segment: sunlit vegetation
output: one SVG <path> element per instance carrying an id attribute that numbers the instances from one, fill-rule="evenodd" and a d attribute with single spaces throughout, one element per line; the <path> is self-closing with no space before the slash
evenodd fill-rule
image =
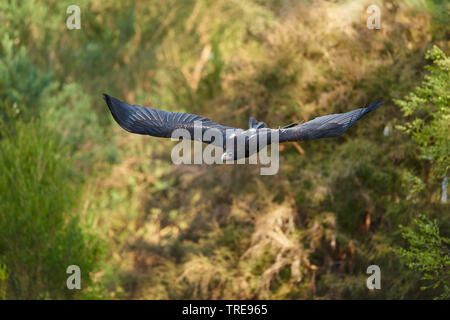
<path id="1" fill-rule="evenodd" d="M 0 299 L 52 299 L 75 298 L 100 299 L 252 299 L 415 299 L 448 298 L 448 241 L 450 230 L 449 203 L 442 203 L 441 184 L 449 169 L 449 27 L 448 4 L 444 1 L 262 1 L 258 0 L 76 1 L 81 9 L 81 30 L 66 30 L 66 8 L 72 1 L 1 1 L 0 7 Z M 280 148 L 280 172 L 274 176 L 261 176 L 256 165 L 172 165 L 170 154 L 174 142 L 126 133 L 113 121 L 102 98 L 103 91 L 131 103 L 158 107 L 165 110 L 197 113 L 226 125 L 246 127 L 250 115 L 274 127 L 327 114 L 352 110 L 382 97 L 386 104 L 338 138 L 286 144 Z M 366 268 L 373 263 L 381 267 L 382 290 L 366 289 Z M 68 290 L 66 268 L 73 263 L 82 268 L 82 290 Z M 381 30 L 366 29 L 367 7 L 374 3 L 381 7 Z"/>

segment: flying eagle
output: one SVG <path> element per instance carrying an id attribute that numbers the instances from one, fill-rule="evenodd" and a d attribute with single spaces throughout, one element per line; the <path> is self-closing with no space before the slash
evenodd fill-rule
<path id="1" fill-rule="evenodd" d="M 245 130 L 221 125 L 201 116 L 187 113 L 171 112 L 128 104 L 104 93 L 104 98 L 114 118 L 119 125 L 128 132 L 159 137 L 170 138 L 176 129 L 186 129 L 193 141 L 195 136 L 194 131 L 201 129 L 198 140 L 222 148 L 222 161 L 235 160 L 252 155 L 271 142 L 270 136 L 277 132 L 279 143 L 291 141 L 319 139 L 340 136 L 361 117 L 382 105 L 381 98 L 365 108 L 361 108 L 345 113 L 322 116 L 301 124 L 296 122 L 277 129 L 270 129 L 264 122 L 260 122 L 251 116 L 249 120 L 249 129 Z M 216 139 L 209 134 L 203 135 L 208 130 L 216 131 L 223 139 Z M 250 148 L 251 142 L 257 140 L 256 148 Z M 244 144 L 234 143 L 241 138 L 245 140 Z"/>

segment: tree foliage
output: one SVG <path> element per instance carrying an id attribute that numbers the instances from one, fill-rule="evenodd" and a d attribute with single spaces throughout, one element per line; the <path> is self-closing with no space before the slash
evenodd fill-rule
<path id="1" fill-rule="evenodd" d="M 422 280 L 425 280 L 428 284 L 422 287 L 422 289 L 439 289 L 443 292 L 438 298 L 446 299 L 450 298 L 450 289 L 449 285 L 450 281 L 450 239 L 440 236 L 438 226 L 436 220 L 430 220 L 426 215 L 420 215 L 418 219 L 413 219 L 412 227 L 406 227 L 402 226 L 402 236 L 407 242 L 410 248 L 404 249 L 405 248 L 396 249 L 396 253 L 400 255 L 411 269 L 422 274 Z"/>
<path id="2" fill-rule="evenodd" d="M 412 120 L 399 127 L 402 131 L 412 135 L 414 140 L 420 149 L 423 158 L 428 160 L 434 163 L 432 167 L 435 175 L 441 178 L 447 176 L 450 164 L 450 65 L 450 58 L 446 56 L 444 52 L 435 45 L 431 50 L 427 52 L 426 58 L 432 60 L 433 64 L 427 67 L 429 74 L 426 75 L 421 85 L 412 92 L 403 100 L 396 100 L 402 111 L 405 116 Z"/>

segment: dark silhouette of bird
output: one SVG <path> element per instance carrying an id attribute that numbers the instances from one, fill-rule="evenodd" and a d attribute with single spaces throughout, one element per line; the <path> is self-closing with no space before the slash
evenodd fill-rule
<path id="1" fill-rule="evenodd" d="M 278 136 L 278 143 L 291 141 L 308 140 L 340 136 L 358 120 L 366 114 L 382 105 L 381 98 L 367 107 L 353 110 L 346 113 L 326 115 L 301 124 L 296 122 L 277 129 L 270 129 L 264 122 L 260 122 L 251 116 L 249 120 L 249 129 L 245 130 L 221 125 L 201 116 L 187 113 L 171 112 L 128 104 L 104 93 L 104 98 L 115 120 L 122 128 L 131 133 L 147 135 L 158 137 L 170 138 L 176 129 L 185 129 L 189 134 L 191 140 L 197 140 L 223 148 L 222 161 L 235 160 L 251 155 L 272 142 L 271 137 Z M 195 130 L 199 130 L 201 134 L 194 135 Z M 214 134 L 203 134 L 209 130 Z M 240 139 L 245 143 L 236 143 Z"/>

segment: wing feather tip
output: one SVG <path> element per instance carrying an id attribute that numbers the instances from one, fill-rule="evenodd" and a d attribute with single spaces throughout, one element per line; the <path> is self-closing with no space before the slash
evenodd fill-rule
<path id="1" fill-rule="evenodd" d="M 129 105 L 109 95 L 104 93 L 103 97 L 110 111 L 112 116 L 117 123 L 125 130 L 134 133 L 133 129 L 128 122 L 133 113 L 126 107 Z"/>
<path id="2" fill-rule="evenodd" d="M 114 98 L 105 93 L 103 93 L 103 98 L 105 101 L 111 112 L 112 113 L 114 114 L 115 112 L 113 111 L 115 111 L 113 100 Z"/>
<path id="3" fill-rule="evenodd" d="M 384 104 L 383 100 L 381 99 L 383 98 L 378 98 L 376 101 L 371 104 L 366 108 L 367 110 L 367 112 L 374 110 L 378 108 Z"/>
<path id="4" fill-rule="evenodd" d="M 105 93 L 102 94 L 103 98 L 104 99 L 108 106 L 110 106 L 111 102 L 111 99 L 112 97 Z"/>

